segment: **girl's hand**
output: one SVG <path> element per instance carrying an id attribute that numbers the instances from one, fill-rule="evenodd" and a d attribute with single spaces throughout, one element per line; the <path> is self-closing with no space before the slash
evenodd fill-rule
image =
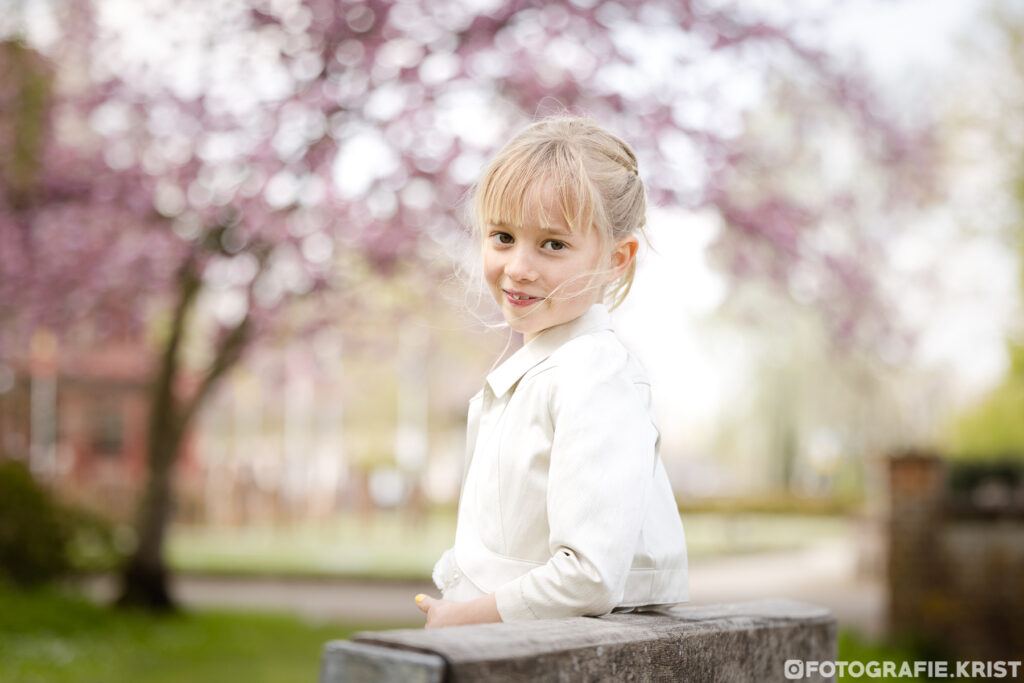
<path id="1" fill-rule="evenodd" d="M 497 610 L 493 593 L 467 602 L 463 602 L 434 598 L 420 593 L 415 599 L 418 606 L 427 616 L 426 628 L 431 628 L 479 623 L 500 622 L 501 618 Z"/>
<path id="2" fill-rule="evenodd" d="M 430 597 L 424 594 L 420 594 L 415 597 L 417 605 L 427 616 L 425 628 L 431 628 L 456 625 L 463 623 L 459 618 L 459 602 Z"/>

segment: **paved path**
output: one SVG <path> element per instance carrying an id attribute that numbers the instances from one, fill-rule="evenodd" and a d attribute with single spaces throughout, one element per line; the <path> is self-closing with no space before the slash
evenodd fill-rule
<path id="1" fill-rule="evenodd" d="M 833 542 L 798 551 L 735 556 L 692 562 L 690 570 L 692 604 L 731 602 L 779 597 L 804 601 L 831 608 L 842 626 L 853 628 L 871 638 L 880 635 L 884 613 L 884 596 L 880 584 L 856 577 L 856 555 L 848 542 Z M 185 575 L 175 578 L 174 592 L 187 607 L 230 607 L 289 611 L 313 620 L 342 620 L 366 624 L 419 625 L 424 621 L 412 598 L 419 592 L 438 594 L 430 582 L 367 581 L 336 579 L 305 579 Z M 96 599 L 107 600 L 113 595 L 114 585 L 108 576 L 88 581 L 87 590 Z"/>
<path id="2" fill-rule="evenodd" d="M 849 542 L 830 542 L 799 551 L 737 556 L 694 562 L 689 570 L 692 604 L 742 601 L 769 598 L 790 598 L 830 608 L 842 627 L 849 627 L 872 639 L 882 636 L 886 604 L 884 590 L 880 580 L 858 576 L 856 551 Z"/>

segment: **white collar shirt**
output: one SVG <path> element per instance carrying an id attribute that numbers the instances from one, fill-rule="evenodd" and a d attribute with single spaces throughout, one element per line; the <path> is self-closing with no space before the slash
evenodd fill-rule
<path id="1" fill-rule="evenodd" d="M 688 599 L 687 560 L 683 525 L 659 452 L 660 439 L 652 411 L 650 386 L 643 369 L 613 333 L 607 308 L 598 304 L 573 321 L 543 331 L 488 375 L 484 387 L 470 402 L 467 430 L 467 462 L 459 505 L 455 544 L 435 566 L 434 579 L 447 597 L 464 599 L 493 592 L 503 621 L 602 614 L 636 607 L 679 603 Z"/>

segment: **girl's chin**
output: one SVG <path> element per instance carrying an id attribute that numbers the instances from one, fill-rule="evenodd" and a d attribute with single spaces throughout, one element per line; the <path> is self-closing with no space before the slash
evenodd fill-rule
<path id="1" fill-rule="evenodd" d="M 505 320 L 510 329 L 525 336 L 525 337 L 530 338 L 537 335 L 543 328 L 539 326 L 533 321 L 528 322 L 514 316 L 505 315 Z"/>

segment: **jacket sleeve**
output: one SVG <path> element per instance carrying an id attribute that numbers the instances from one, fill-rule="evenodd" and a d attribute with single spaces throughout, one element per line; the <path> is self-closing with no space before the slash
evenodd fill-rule
<path id="1" fill-rule="evenodd" d="M 622 364 L 600 362 L 572 371 L 572 367 L 560 367 L 550 403 L 554 428 L 550 460 L 546 501 L 549 529 L 550 560 L 495 590 L 497 608 L 504 621 L 606 614 L 621 601 L 650 496 L 659 436 L 648 410 L 649 386 L 635 383 L 622 369 Z"/>

